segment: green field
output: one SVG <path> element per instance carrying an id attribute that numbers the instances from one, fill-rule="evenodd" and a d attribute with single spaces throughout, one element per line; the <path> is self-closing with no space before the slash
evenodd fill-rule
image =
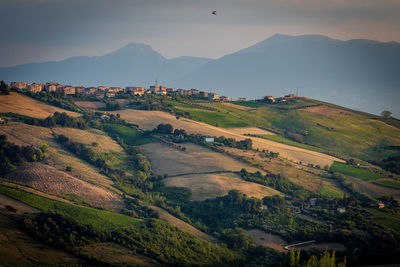
<path id="1" fill-rule="evenodd" d="M 324 149 L 312 146 L 305 144 L 300 143 L 289 139 L 280 135 L 261 135 L 261 137 L 266 139 L 281 143 L 293 146 L 310 150 L 318 152 L 322 152 L 322 153 L 326 152 Z"/>
<path id="2" fill-rule="evenodd" d="M 10 188 L 4 186 L 0 186 L 0 193 L 11 197 L 38 209 L 45 211 L 50 210 L 55 211 L 61 214 L 65 214 L 70 216 L 81 223 L 90 225 L 99 230 L 106 230 L 135 225 L 141 222 L 134 218 L 113 212 L 86 207 L 76 206 L 52 200 L 29 193 Z"/>
<path id="3" fill-rule="evenodd" d="M 233 102 L 229 102 L 233 104 L 247 107 L 256 108 L 263 106 L 264 104 L 254 102 L 250 102 L 246 101 L 239 102 L 231 101 Z"/>
<path id="4" fill-rule="evenodd" d="M 400 181 L 394 180 L 377 180 L 379 181 L 374 181 L 375 184 L 381 185 L 392 188 L 397 189 L 399 189 L 400 191 Z"/>
<path id="5" fill-rule="evenodd" d="M 387 124 L 381 120 L 379 116 L 372 117 L 365 113 L 354 112 L 347 115 L 331 116 L 304 111 L 298 108 L 319 105 L 324 105 L 341 110 L 341 107 L 310 99 L 286 104 L 258 105 L 258 103 L 244 102 L 244 106 L 255 104 L 255 109 L 247 111 L 215 102 L 194 101 L 192 106 L 188 103 L 170 102 L 175 112 L 179 112 L 192 119 L 221 127 L 243 127 L 252 126 L 264 128 L 284 136 L 289 133 L 301 135 L 305 143 L 311 146 L 303 148 L 314 150 L 321 148 L 333 155 L 345 158 L 350 156 L 365 160 L 382 159 L 397 153 L 396 146 L 400 146 L 400 129 Z M 290 144 L 288 140 L 282 139 L 276 141 Z M 198 105 L 209 108 L 210 110 L 198 108 Z M 289 145 L 299 146 L 296 142 Z M 241 105 L 240 101 L 233 104 Z"/>
<path id="6" fill-rule="evenodd" d="M 337 191 L 333 189 L 326 186 L 321 186 L 319 190 L 319 192 L 322 196 L 338 198 L 342 198 L 344 196 L 343 192 Z"/>
<path id="7" fill-rule="evenodd" d="M 352 166 L 342 163 L 338 162 L 334 162 L 330 168 L 330 171 L 342 173 L 343 174 L 352 176 L 366 181 L 378 179 L 384 178 L 378 174 L 372 172 L 364 169 L 356 168 Z"/>
<path id="8" fill-rule="evenodd" d="M 147 137 L 142 134 L 137 130 L 124 125 L 116 124 L 106 124 L 102 127 L 104 131 L 111 135 L 115 135 L 122 139 L 126 144 L 134 146 L 141 145 L 152 142 L 151 138 Z"/>
<path id="9" fill-rule="evenodd" d="M 399 233 L 400 233 L 400 216 L 393 215 L 386 212 L 382 211 L 372 208 L 367 208 L 368 211 L 379 217 L 378 222 L 385 226 L 390 228 Z"/>

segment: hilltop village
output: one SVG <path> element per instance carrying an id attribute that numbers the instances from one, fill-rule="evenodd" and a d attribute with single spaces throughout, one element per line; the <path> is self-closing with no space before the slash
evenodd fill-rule
<path id="1" fill-rule="evenodd" d="M 230 97 L 224 95 L 220 96 L 219 93 L 202 91 L 197 89 L 176 89 L 161 85 L 152 85 L 147 88 L 139 86 L 129 86 L 124 88 L 120 87 L 111 87 L 101 86 L 93 87 L 75 86 L 60 84 L 56 82 L 37 83 L 19 82 L 11 82 L 10 87 L 20 92 L 28 92 L 37 93 L 41 92 L 56 93 L 66 96 L 90 96 L 98 98 L 116 98 L 116 97 L 128 94 L 128 95 L 141 96 L 145 94 L 170 95 L 175 94 L 185 96 L 191 96 L 206 100 L 223 102 L 224 101 L 231 101 Z M 269 95 L 264 96 L 263 99 L 267 102 L 273 103 L 278 102 L 285 102 L 290 99 L 305 98 L 296 96 L 293 94 L 289 94 L 282 97 L 275 98 Z M 236 101 L 243 102 L 247 100 L 245 97 L 239 97 Z"/>

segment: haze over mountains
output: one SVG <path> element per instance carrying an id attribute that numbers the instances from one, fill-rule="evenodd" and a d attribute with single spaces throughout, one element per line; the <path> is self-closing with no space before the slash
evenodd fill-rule
<path id="1" fill-rule="evenodd" d="M 147 45 L 131 43 L 107 55 L 95 57 L 73 57 L 62 61 L 27 64 L 12 67 L 0 68 L 0 78 L 9 81 L 43 82 L 52 81 L 76 85 L 137 86 L 148 86 L 154 83 L 155 77 L 161 83 L 174 88 L 197 88 L 203 90 L 213 91 L 233 97 L 259 98 L 264 95 L 278 96 L 289 93 L 295 93 L 299 88 L 299 94 L 353 108 L 378 114 L 383 110 L 390 110 L 395 117 L 400 117 L 400 106 L 397 102 L 400 98 L 400 43 L 393 42 L 385 43 L 368 40 L 357 40 L 341 41 L 318 35 L 290 36 L 277 34 L 261 42 L 232 54 L 214 60 L 206 58 L 186 57 L 167 59 Z"/>

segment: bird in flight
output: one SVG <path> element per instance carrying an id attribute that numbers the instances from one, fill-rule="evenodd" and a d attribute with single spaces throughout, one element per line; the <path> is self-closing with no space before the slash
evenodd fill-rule
<path id="1" fill-rule="evenodd" d="M 215 10 L 213 11 L 212 12 L 213 15 L 217 15 L 217 11 Z"/>

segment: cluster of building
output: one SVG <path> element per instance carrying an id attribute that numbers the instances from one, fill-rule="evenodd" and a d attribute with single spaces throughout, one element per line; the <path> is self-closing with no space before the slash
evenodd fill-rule
<path id="1" fill-rule="evenodd" d="M 197 89 L 179 89 L 175 90 L 162 85 L 153 85 L 148 88 L 132 86 L 123 88 L 119 87 L 106 87 L 104 86 L 92 87 L 74 86 L 61 84 L 54 82 L 48 82 L 44 84 L 36 83 L 30 84 L 26 82 L 12 82 L 10 87 L 19 91 L 26 92 L 30 91 L 36 93 L 44 91 L 47 92 L 54 92 L 65 95 L 81 95 L 94 96 L 99 98 L 106 97 L 112 98 L 118 93 L 129 93 L 135 95 L 141 96 L 147 93 L 153 93 L 159 95 L 165 95 L 174 93 L 179 95 L 192 96 L 190 95 L 206 98 L 210 100 L 227 101 L 232 100 L 226 96 L 219 96 L 218 93 L 201 91 Z"/>
<path id="2" fill-rule="evenodd" d="M 271 103 L 280 102 L 285 102 L 292 99 L 304 99 L 307 97 L 300 97 L 293 94 L 287 94 L 289 95 L 285 95 L 282 97 L 274 98 L 273 96 L 269 96 L 269 95 L 263 97 L 263 100 Z"/>

